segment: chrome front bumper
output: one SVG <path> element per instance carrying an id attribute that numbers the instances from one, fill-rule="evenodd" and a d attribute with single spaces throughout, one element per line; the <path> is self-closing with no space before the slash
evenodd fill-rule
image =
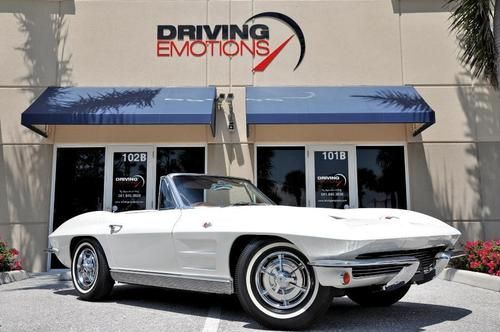
<path id="1" fill-rule="evenodd" d="M 433 266 L 426 270 L 419 270 L 420 262 L 416 257 L 400 257 L 386 258 L 364 259 L 342 260 L 331 259 L 323 260 L 317 260 L 309 263 L 314 269 L 321 285 L 339 288 L 349 288 L 379 285 L 388 290 L 397 288 L 409 282 L 423 283 L 432 279 L 444 270 L 450 259 L 458 256 L 452 251 L 446 251 L 435 254 Z M 370 270 L 373 275 L 357 276 L 352 272 L 360 268 Z M 345 283 L 344 274 L 349 273 L 349 282 Z M 416 281 L 416 273 L 422 274 Z"/>

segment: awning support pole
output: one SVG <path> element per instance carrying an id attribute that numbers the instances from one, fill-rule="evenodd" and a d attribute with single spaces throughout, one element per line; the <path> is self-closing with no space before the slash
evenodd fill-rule
<path id="1" fill-rule="evenodd" d="M 418 128 L 413 132 L 413 137 L 415 137 L 434 124 L 434 122 L 429 122 L 424 124 Z"/>
<path id="2" fill-rule="evenodd" d="M 23 125 L 26 127 L 36 133 L 44 137 L 44 138 L 48 138 L 48 136 L 47 132 L 44 131 L 31 125 Z"/>

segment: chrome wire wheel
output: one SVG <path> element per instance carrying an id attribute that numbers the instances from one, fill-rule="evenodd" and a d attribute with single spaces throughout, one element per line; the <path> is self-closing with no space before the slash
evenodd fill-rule
<path id="1" fill-rule="evenodd" d="M 317 279 L 316 272 L 312 266 L 308 265 L 308 259 L 294 244 L 274 239 L 256 239 L 249 242 L 240 254 L 235 269 L 234 285 L 236 294 L 244 310 L 260 323 L 272 329 L 285 330 L 299 330 L 309 328 L 315 319 L 328 310 L 333 298 L 332 287 L 322 287 Z"/>
<path id="2" fill-rule="evenodd" d="M 82 249 L 78 255 L 75 269 L 76 277 L 75 279 L 78 285 L 83 291 L 87 291 L 91 289 L 94 285 L 97 279 L 98 273 L 98 260 L 97 255 L 94 248 L 87 246 Z"/>
<path id="3" fill-rule="evenodd" d="M 284 310 L 289 310 L 298 306 L 307 299 L 312 286 L 310 273 L 303 260 L 296 255 L 288 251 L 282 250 L 273 252 L 263 258 L 256 267 L 254 277 L 255 287 L 259 296 L 266 304 L 275 309 Z"/>

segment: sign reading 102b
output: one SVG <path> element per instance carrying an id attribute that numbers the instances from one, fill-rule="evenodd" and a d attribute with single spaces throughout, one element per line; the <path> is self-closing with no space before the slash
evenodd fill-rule
<path id="1" fill-rule="evenodd" d="M 323 160 L 346 160 L 347 156 L 347 155 L 346 151 L 323 151 L 322 154 Z"/>
<path id="2" fill-rule="evenodd" d="M 147 161 L 147 153 L 123 153 L 121 156 L 122 161 L 127 162 L 143 162 Z"/>

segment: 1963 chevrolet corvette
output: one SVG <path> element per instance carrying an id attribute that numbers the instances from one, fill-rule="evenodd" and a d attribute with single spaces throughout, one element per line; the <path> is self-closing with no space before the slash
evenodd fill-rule
<path id="1" fill-rule="evenodd" d="M 358 304 L 366 306 L 386 306 L 394 304 L 406 294 L 412 284 L 420 284 L 432 280 L 447 265 L 460 232 L 437 219 L 412 211 L 389 209 L 324 209 L 277 206 L 246 179 L 192 174 L 171 174 L 160 179 L 158 210 L 134 211 L 114 213 L 100 211 L 83 214 L 69 220 L 49 236 L 50 248 L 65 265 L 71 268 L 73 284 L 80 297 L 86 300 L 100 300 L 109 295 L 115 282 L 228 294 L 236 293 L 243 308 L 259 322 L 269 327 L 283 329 L 302 329 L 327 310 L 334 296 L 347 296 Z"/>

